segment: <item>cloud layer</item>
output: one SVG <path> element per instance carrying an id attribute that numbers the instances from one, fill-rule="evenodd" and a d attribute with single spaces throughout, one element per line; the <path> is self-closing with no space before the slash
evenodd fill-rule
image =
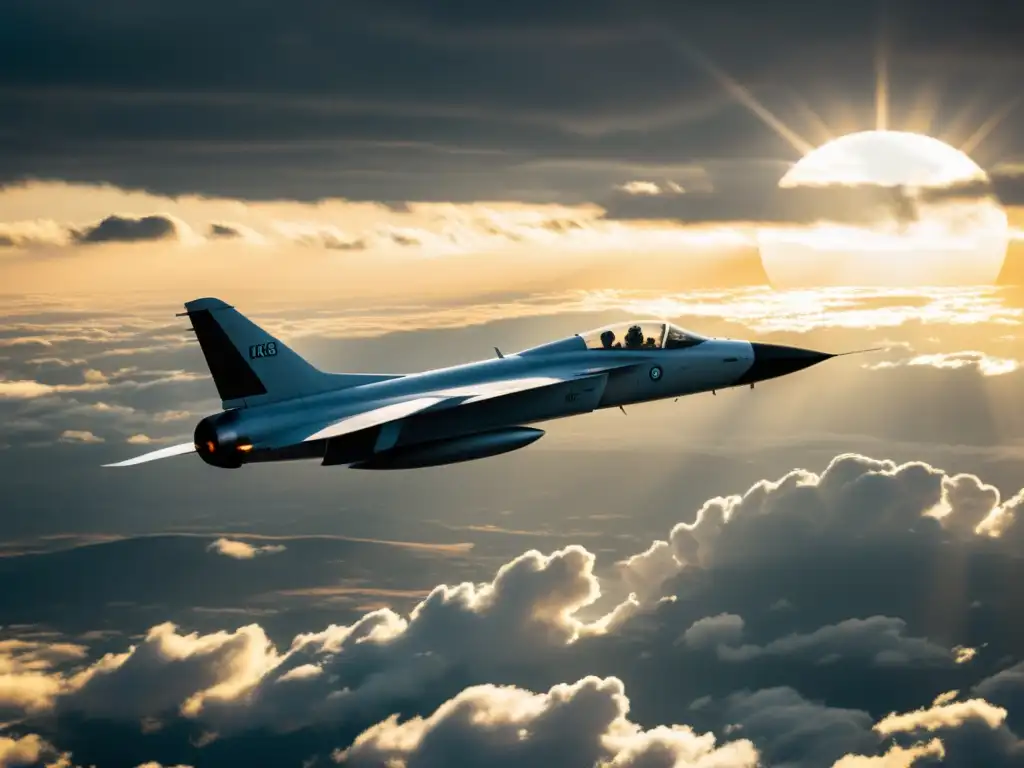
<path id="1" fill-rule="evenodd" d="M 241 757 L 256 732 L 275 733 L 282 747 L 330 753 L 347 765 L 428 764 L 459 758 L 471 765 L 556 761 L 560 764 L 751 766 L 761 762 L 799 766 L 898 764 L 941 754 L 949 765 L 1014 765 L 1023 754 L 1019 737 L 1022 682 L 1015 659 L 1012 572 L 1021 553 L 1021 493 L 1007 497 L 972 474 L 951 474 L 922 462 L 894 463 L 853 454 L 837 456 L 820 474 L 802 470 L 756 484 L 740 495 L 711 499 L 669 537 L 598 575 L 598 558 L 577 544 L 549 553 L 529 551 L 500 567 L 489 582 L 438 586 L 405 616 L 388 608 L 372 609 L 353 622 L 299 635 L 281 648 L 259 624 L 203 634 L 167 623 L 154 626 L 134 645 L 96 657 L 87 644 L 38 640 L 4 644 L 0 704 L 8 716 L 27 717 L 41 738 L 70 747 L 77 761 L 101 754 L 75 737 L 75 723 L 148 723 L 150 732 L 187 733 L 212 755 Z M 666 677 L 680 681 L 677 688 L 664 689 Z"/>
<path id="2" fill-rule="evenodd" d="M 68 0 L 41 9 L 27 3 L 6 8 L 0 26 L 0 107 L 6 116 L 8 141 L 0 155 L 0 180 L 32 177 L 105 182 L 175 194 L 198 192 L 252 199 L 345 197 L 381 200 L 450 200 L 511 199 L 582 201 L 648 173 L 691 187 L 693 167 L 720 158 L 792 160 L 797 146 L 818 143 L 829 135 L 874 124 L 875 16 L 834 7 L 812 13 L 745 2 L 734 12 L 709 3 L 698 16 L 654 0 L 637 3 L 627 14 L 613 3 L 564 0 L 519 11 L 424 9 L 408 2 L 301 5 L 287 10 L 267 4 L 251 10 L 246 38 L 227 42 L 218 34 L 196 34 L 190 21 L 201 12 L 215 30 L 235 23 L 229 4 L 185 2 L 156 14 L 140 13 L 119 0 L 104 0 L 87 13 Z M 895 105 L 918 100 L 926 78 L 942 74 L 948 90 L 934 107 L 933 127 L 961 144 L 1012 98 L 1022 59 L 1011 32 L 1020 21 L 1012 4 L 992 14 L 969 14 L 956 2 L 944 0 L 938 6 L 893 8 L 890 35 L 894 125 L 925 122 Z M 1011 115 L 985 131 L 1004 142 L 1007 156 L 1020 156 Z M 772 121 L 738 106 L 752 96 L 772 114 Z M 59 62 L 41 57 L 45 50 L 67 51 Z M 975 81 L 986 81 L 991 92 L 979 98 Z"/>

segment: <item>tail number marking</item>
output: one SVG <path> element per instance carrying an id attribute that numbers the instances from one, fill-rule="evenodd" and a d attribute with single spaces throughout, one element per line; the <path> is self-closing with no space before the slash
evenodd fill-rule
<path id="1" fill-rule="evenodd" d="M 272 341 L 249 346 L 249 358 L 252 359 L 277 356 L 277 351 L 276 342 Z"/>

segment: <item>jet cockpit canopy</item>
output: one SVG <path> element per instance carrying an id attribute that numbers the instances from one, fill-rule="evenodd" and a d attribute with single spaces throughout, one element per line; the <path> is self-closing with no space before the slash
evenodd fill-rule
<path id="1" fill-rule="evenodd" d="M 647 351 L 663 349 L 676 349 L 694 346 L 707 340 L 704 337 L 670 323 L 642 320 L 644 321 L 622 322 L 602 327 L 579 334 L 588 349 L 601 350 L 609 349 Z"/>

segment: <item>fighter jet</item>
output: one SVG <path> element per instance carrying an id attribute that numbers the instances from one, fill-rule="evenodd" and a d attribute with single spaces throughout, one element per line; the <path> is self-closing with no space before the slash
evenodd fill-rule
<path id="1" fill-rule="evenodd" d="M 410 374 L 324 373 L 222 300 L 202 297 L 184 305 L 201 348 L 224 409 L 199 421 L 192 442 L 161 449 L 107 466 L 123 467 L 194 452 L 209 466 L 233 470 L 247 464 L 304 459 L 318 459 L 322 465 L 371 470 L 390 470 L 436 466 L 493 456 L 526 447 L 545 435 L 543 430 L 526 425 L 612 408 L 758 383 L 805 369 L 837 355 L 806 349 L 740 340 L 708 338 L 666 322 L 642 320 L 614 324 L 506 355 L 495 347 L 495 358 Z"/>

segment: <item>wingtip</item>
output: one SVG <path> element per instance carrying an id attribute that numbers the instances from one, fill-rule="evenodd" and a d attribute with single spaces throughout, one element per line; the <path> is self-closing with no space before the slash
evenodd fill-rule
<path id="1" fill-rule="evenodd" d="M 196 450 L 193 442 L 164 447 L 123 461 L 101 465 L 102 468 L 113 467 L 120 467 L 133 466 L 161 459 L 183 455 Z"/>

